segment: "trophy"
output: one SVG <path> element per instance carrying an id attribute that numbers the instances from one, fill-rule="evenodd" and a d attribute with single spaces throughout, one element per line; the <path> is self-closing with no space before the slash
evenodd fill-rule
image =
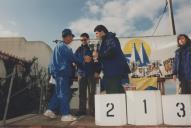
<path id="1" fill-rule="evenodd" d="M 93 52 L 94 50 L 95 44 L 91 42 L 88 44 L 88 45 L 91 51 Z"/>
<path id="2" fill-rule="evenodd" d="M 93 52 L 95 51 L 98 52 L 100 47 L 100 42 L 93 41 L 89 43 L 90 50 Z M 93 57 L 94 62 L 98 62 L 98 58 L 97 57 Z"/>

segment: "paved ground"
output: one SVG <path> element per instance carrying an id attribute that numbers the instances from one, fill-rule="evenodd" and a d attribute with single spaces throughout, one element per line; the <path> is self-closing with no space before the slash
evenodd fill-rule
<path id="1" fill-rule="evenodd" d="M 47 118 L 42 115 L 30 114 L 31 115 L 27 115 L 13 119 L 7 121 L 7 123 L 6 128 L 108 128 L 106 127 L 100 126 L 96 126 L 95 124 L 94 117 L 89 116 L 85 116 L 81 117 L 76 121 L 72 122 L 62 122 L 61 123 L 60 118 L 52 119 Z M 156 126 L 140 126 L 127 125 L 123 126 L 119 126 L 115 128 L 168 128 L 166 127 L 175 128 L 179 128 L 184 127 L 186 126 L 168 126 L 164 125 Z M 3 122 L 0 122 L 0 126 L 2 128 L 4 127 L 1 124 Z M 191 126 L 188 127 L 191 128 Z"/>

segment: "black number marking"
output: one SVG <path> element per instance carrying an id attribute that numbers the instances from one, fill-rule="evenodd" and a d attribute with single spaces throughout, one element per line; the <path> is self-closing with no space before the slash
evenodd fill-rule
<path id="1" fill-rule="evenodd" d="M 144 106 L 145 114 L 147 114 L 147 108 L 146 99 L 143 100 Z"/>
<path id="2" fill-rule="evenodd" d="M 180 111 L 182 111 L 182 114 L 180 114 L 180 112 L 177 113 L 177 116 L 181 118 L 181 117 L 185 117 L 186 113 L 185 111 L 185 107 L 184 103 L 177 103 L 176 106 L 177 107 L 181 110 Z M 179 108 L 179 106 L 180 106 L 180 107 Z"/>
<path id="3" fill-rule="evenodd" d="M 114 108 L 114 104 L 112 103 L 107 103 L 106 106 L 107 107 L 111 106 L 107 112 L 107 117 L 114 117 L 114 114 L 111 114 L 111 112 Z"/>

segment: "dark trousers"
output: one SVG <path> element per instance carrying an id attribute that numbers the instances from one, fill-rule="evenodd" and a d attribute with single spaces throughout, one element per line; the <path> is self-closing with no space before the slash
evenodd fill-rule
<path id="1" fill-rule="evenodd" d="M 104 75 L 103 80 L 103 85 L 105 89 L 107 94 L 121 93 L 125 93 L 124 88 L 122 86 L 122 82 L 121 84 L 122 77 L 120 76 L 106 77 Z"/>
<path id="2" fill-rule="evenodd" d="M 191 80 L 181 80 L 180 83 L 181 90 L 181 94 L 191 94 Z"/>
<path id="3" fill-rule="evenodd" d="M 86 106 L 87 100 L 88 98 L 88 103 L 89 109 L 88 113 L 91 114 L 95 113 L 94 112 L 94 97 L 96 89 L 96 81 L 94 77 L 95 76 L 90 76 L 86 77 L 80 77 L 79 80 L 79 111 L 82 112 L 86 113 L 86 109 L 87 111 Z M 86 95 L 88 94 L 88 96 Z M 88 93 L 87 92 L 88 90 Z"/>

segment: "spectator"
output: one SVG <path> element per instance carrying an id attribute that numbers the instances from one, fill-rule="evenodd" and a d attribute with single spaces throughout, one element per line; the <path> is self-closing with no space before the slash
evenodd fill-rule
<path id="1" fill-rule="evenodd" d="M 180 34 L 177 38 L 178 48 L 175 53 L 175 58 L 173 66 L 173 78 L 176 82 L 176 78 L 178 78 L 180 82 L 181 94 L 191 94 L 191 41 L 188 36 L 184 34 Z"/>

